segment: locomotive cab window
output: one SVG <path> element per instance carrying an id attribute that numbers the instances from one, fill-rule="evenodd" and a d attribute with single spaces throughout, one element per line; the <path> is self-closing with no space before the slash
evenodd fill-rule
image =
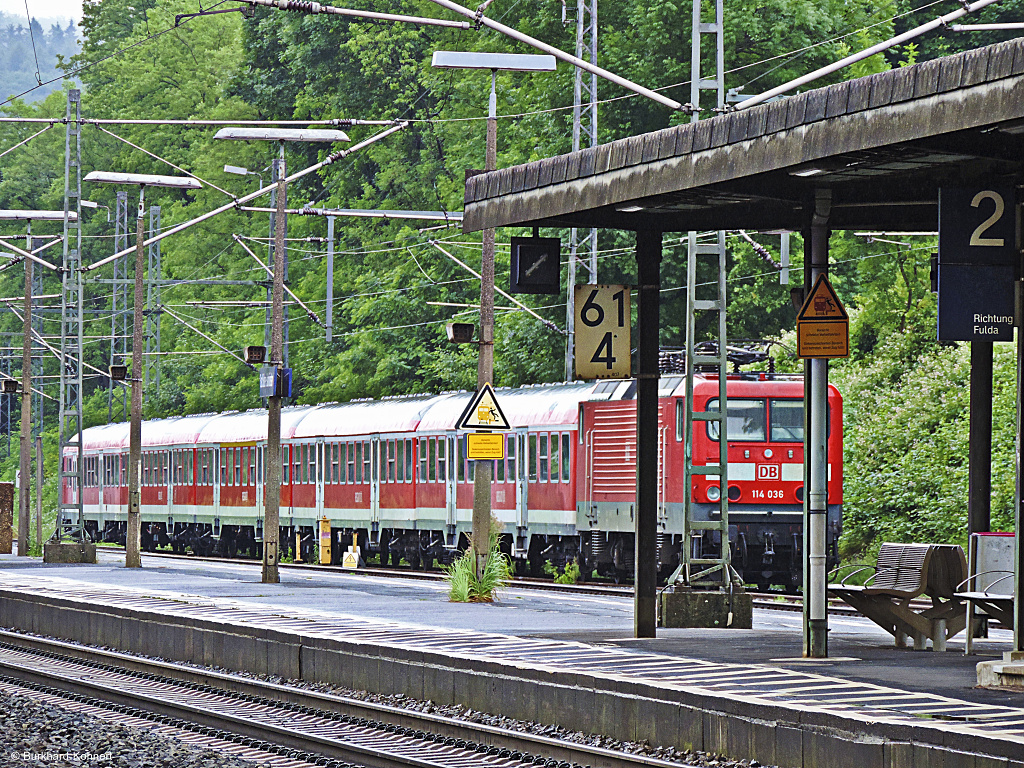
<path id="1" fill-rule="evenodd" d="M 767 438 L 766 409 L 764 399 L 730 399 L 728 401 L 727 416 L 727 437 L 728 441 L 745 442 L 765 442 Z M 709 439 L 715 441 L 719 440 L 719 425 L 714 422 L 707 422 L 707 432 Z M 714 412 L 719 410 L 719 400 L 715 398 L 708 401 L 705 411 Z"/>
<path id="2" fill-rule="evenodd" d="M 771 441 L 780 442 L 797 442 L 802 443 L 804 439 L 804 405 L 802 399 L 771 399 L 769 412 Z"/>

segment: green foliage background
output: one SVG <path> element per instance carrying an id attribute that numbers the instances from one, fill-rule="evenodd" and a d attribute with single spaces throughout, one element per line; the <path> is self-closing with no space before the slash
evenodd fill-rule
<path id="1" fill-rule="evenodd" d="M 83 115 L 91 119 L 324 120 L 408 120 L 409 127 L 289 186 L 289 206 L 460 211 L 465 170 L 483 166 L 483 134 L 489 79 L 486 74 L 430 68 L 433 50 L 526 51 L 488 29 L 467 31 L 257 10 L 251 19 L 232 13 L 194 18 L 174 27 L 175 15 L 200 11 L 198 0 L 86 0 L 77 53 L 63 63 L 84 84 Z M 899 246 L 836 233 L 833 238 L 834 283 L 852 313 L 854 356 L 831 367 L 846 400 L 846 551 L 862 550 L 883 538 L 962 540 L 966 499 L 966 349 L 934 343 L 935 302 L 928 289 L 928 241 Z M 479 261 L 478 239 L 427 223 L 355 218 L 337 220 L 333 343 L 296 307 L 291 307 L 290 358 L 299 403 L 472 387 L 476 375 L 473 352 L 444 343 L 443 323 L 454 318 L 472 319 L 479 292 L 475 281 L 431 244 L 431 239 L 471 265 Z M 958 5 L 947 0 L 918 13 L 904 0 L 879 5 L 861 0 L 739 0 L 726 8 L 727 87 L 749 94 L 767 89 Z M 230 199 L 256 189 L 257 177 L 226 174 L 224 164 L 248 167 L 268 180 L 274 148 L 262 143 L 215 142 L 211 128 L 123 123 L 83 128 L 83 168 L 153 173 L 177 172 L 154 154 L 206 181 L 201 193 L 150 190 L 146 203 L 160 206 L 165 227 L 188 220 Z M 621 0 L 601 6 L 600 63 L 621 75 L 685 100 L 689 94 L 690 6 L 662 0 Z M 258 407 L 256 376 L 164 312 L 161 316 L 160 388 L 149 388 L 146 417 Z M 567 152 L 571 147 L 573 72 L 564 65 L 552 74 L 503 73 L 498 80 L 500 167 Z M 230 211 L 163 242 L 163 278 L 263 281 L 266 275 L 231 238 L 239 234 L 259 254 L 266 255 L 267 214 Z M 786 349 L 794 319 L 788 288 L 742 238 L 729 235 L 730 337 L 779 337 L 778 369 L 798 369 Z M 163 303 L 230 350 L 263 342 L 264 307 L 216 302 L 263 301 L 265 287 L 185 284 L 164 288 Z M 58 125 L 0 160 L 0 208 L 63 208 L 63 130 Z M 496 326 L 496 385 L 513 385 L 562 379 L 563 338 L 521 312 L 501 311 Z M 288 226 L 290 287 L 322 316 L 326 293 L 325 220 L 291 215 Z M 662 128 L 687 118 L 603 83 L 599 86 L 601 142 Z M 997 352 L 995 521 L 1007 525 L 1012 487 L 1013 370 L 1009 348 Z M 488 15 L 565 50 L 573 50 L 576 27 L 562 24 L 560 1 L 497 2 Z M 869 73 L 996 40 L 944 34 L 869 59 L 819 84 Z M 685 246 L 666 239 L 661 343 L 683 345 Z M 87 362 L 103 370 L 109 361 L 110 285 L 87 283 Z M 630 235 L 602 230 L 599 241 L 601 281 L 636 282 Z M 113 252 L 113 227 L 101 208 L 85 213 L 83 261 L 90 264 Z M 108 379 L 90 372 L 86 380 L 85 426 L 123 418 L 118 399 L 108 408 Z M 8 116 L 63 119 L 66 95 L 56 92 L 39 101 L 7 100 L 0 108 Z M 428 0 L 358 0 L 345 6 L 426 16 L 443 14 Z M 48 474 L 55 468 L 56 405 L 47 399 L 43 424 Z M 318 145 L 288 145 L 290 172 L 327 156 Z M 561 297 L 524 297 L 544 316 L 562 325 L 566 308 Z M 1 123 L 0 148 L 10 147 L 40 129 L 37 125 Z M 20 345 L 20 324 L 11 313 L 0 314 L 6 347 Z M 2 296 L 22 293 L 20 269 L 0 273 Z M 515 230 L 499 232 L 498 283 L 507 281 L 507 239 Z M 84 196 L 113 209 L 116 190 L 94 185 Z M 43 322 L 46 336 L 59 336 L 59 315 L 50 301 Z M 1013 17 L 1019 1 L 986 9 L 986 20 Z M 346 127 L 355 143 L 381 131 L 379 125 Z M 57 396 L 55 360 L 45 359 L 46 392 Z M 778 260 L 779 236 L 752 233 Z M 793 280 L 801 276 L 800 237 L 793 237 Z M 15 464 L 0 445 L 0 474 L 10 479 Z M 59 293 L 57 278 L 45 275 L 44 294 Z M 45 489 L 50 508 L 57 497 L 52 480 Z M 111 278 L 110 265 L 88 277 Z M 39 223 L 36 234 L 57 232 Z"/>

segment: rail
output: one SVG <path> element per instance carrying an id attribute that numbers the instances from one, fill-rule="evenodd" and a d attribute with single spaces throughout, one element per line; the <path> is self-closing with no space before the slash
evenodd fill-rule
<path id="1" fill-rule="evenodd" d="M 372 767 L 415 766 L 419 768 L 450 768 L 455 765 L 471 768 L 506 768 L 519 765 L 602 766 L 609 768 L 679 768 L 683 764 L 411 710 L 200 668 L 0 630 L 0 678 L 20 681 L 48 693 L 57 692 L 94 700 L 109 708 L 149 713 L 153 718 L 192 723 L 223 733 L 298 750 L 310 756 L 319 756 Z"/>

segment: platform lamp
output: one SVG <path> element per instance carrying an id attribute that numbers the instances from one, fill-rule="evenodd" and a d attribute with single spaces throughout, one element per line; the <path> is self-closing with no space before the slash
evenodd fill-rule
<path id="1" fill-rule="evenodd" d="M 85 176 L 83 181 L 119 185 L 137 185 L 140 189 L 136 228 L 132 360 L 128 482 L 129 496 L 126 537 L 126 552 L 125 567 L 130 568 L 141 568 L 141 517 L 140 513 L 141 459 L 141 420 L 142 404 L 141 373 L 144 365 L 142 357 L 143 335 L 144 222 L 143 218 L 146 186 L 155 187 L 195 190 L 203 188 L 199 181 L 190 177 L 93 171 Z"/>
<path id="2" fill-rule="evenodd" d="M 279 583 L 280 493 L 282 467 L 280 441 L 284 347 L 283 341 L 284 243 L 286 220 L 286 169 L 284 146 L 286 142 L 315 143 L 332 143 L 350 140 L 344 131 L 329 129 L 290 129 L 231 127 L 217 131 L 215 139 L 251 141 L 277 141 L 279 146 L 276 173 L 277 180 L 272 294 L 271 307 L 270 365 L 274 371 L 273 394 L 268 397 L 268 423 L 266 455 L 263 462 L 265 503 L 264 503 L 262 583 Z"/>
<path id="3" fill-rule="evenodd" d="M 478 69 L 491 70 L 491 79 L 485 148 L 485 171 L 496 170 L 497 115 L 496 110 L 496 80 L 498 71 L 555 71 L 556 59 L 551 55 L 434 51 L 431 66 L 444 69 Z M 484 229 L 482 234 L 481 293 L 478 371 L 478 390 L 493 382 L 494 273 L 494 229 Z M 475 468 L 472 536 L 477 577 L 482 578 L 489 548 L 489 535 L 479 535 L 490 529 L 491 507 L 491 478 L 493 463 L 482 462 Z"/>
<path id="4" fill-rule="evenodd" d="M 28 556 L 30 537 L 30 502 L 31 422 L 31 404 L 32 300 L 33 260 L 25 257 L 25 292 L 23 318 L 22 374 L 19 467 L 20 474 L 18 508 L 19 515 L 18 536 L 18 554 Z M 34 210 L 0 210 L 0 221 L 24 221 L 26 229 L 26 252 L 32 252 L 31 221 L 64 221 L 64 211 Z M 72 221 L 77 220 L 77 214 L 72 211 L 69 215 Z M 42 455 L 37 455 L 37 462 L 42 461 Z"/>

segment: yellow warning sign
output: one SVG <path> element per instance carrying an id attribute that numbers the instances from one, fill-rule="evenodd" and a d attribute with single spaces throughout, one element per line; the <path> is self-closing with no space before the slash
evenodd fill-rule
<path id="1" fill-rule="evenodd" d="M 460 417 L 457 425 L 458 429 L 469 430 L 478 430 L 476 429 L 503 431 L 511 429 L 511 425 L 503 413 L 498 403 L 492 386 L 488 383 L 480 389 Z"/>
<path id="2" fill-rule="evenodd" d="M 467 438 L 467 455 L 469 460 L 500 460 L 505 458 L 505 435 L 498 433 L 468 433 Z"/>
<path id="3" fill-rule="evenodd" d="M 849 356 L 849 317 L 826 276 L 823 274 L 818 277 L 797 316 L 797 357 L 804 358 L 829 359 Z"/>
<path id="4" fill-rule="evenodd" d="M 797 317 L 797 322 L 808 320 L 827 320 L 848 321 L 849 317 L 845 309 L 839 300 L 833 288 L 825 275 L 821 274 L 816 280 Z"/>

